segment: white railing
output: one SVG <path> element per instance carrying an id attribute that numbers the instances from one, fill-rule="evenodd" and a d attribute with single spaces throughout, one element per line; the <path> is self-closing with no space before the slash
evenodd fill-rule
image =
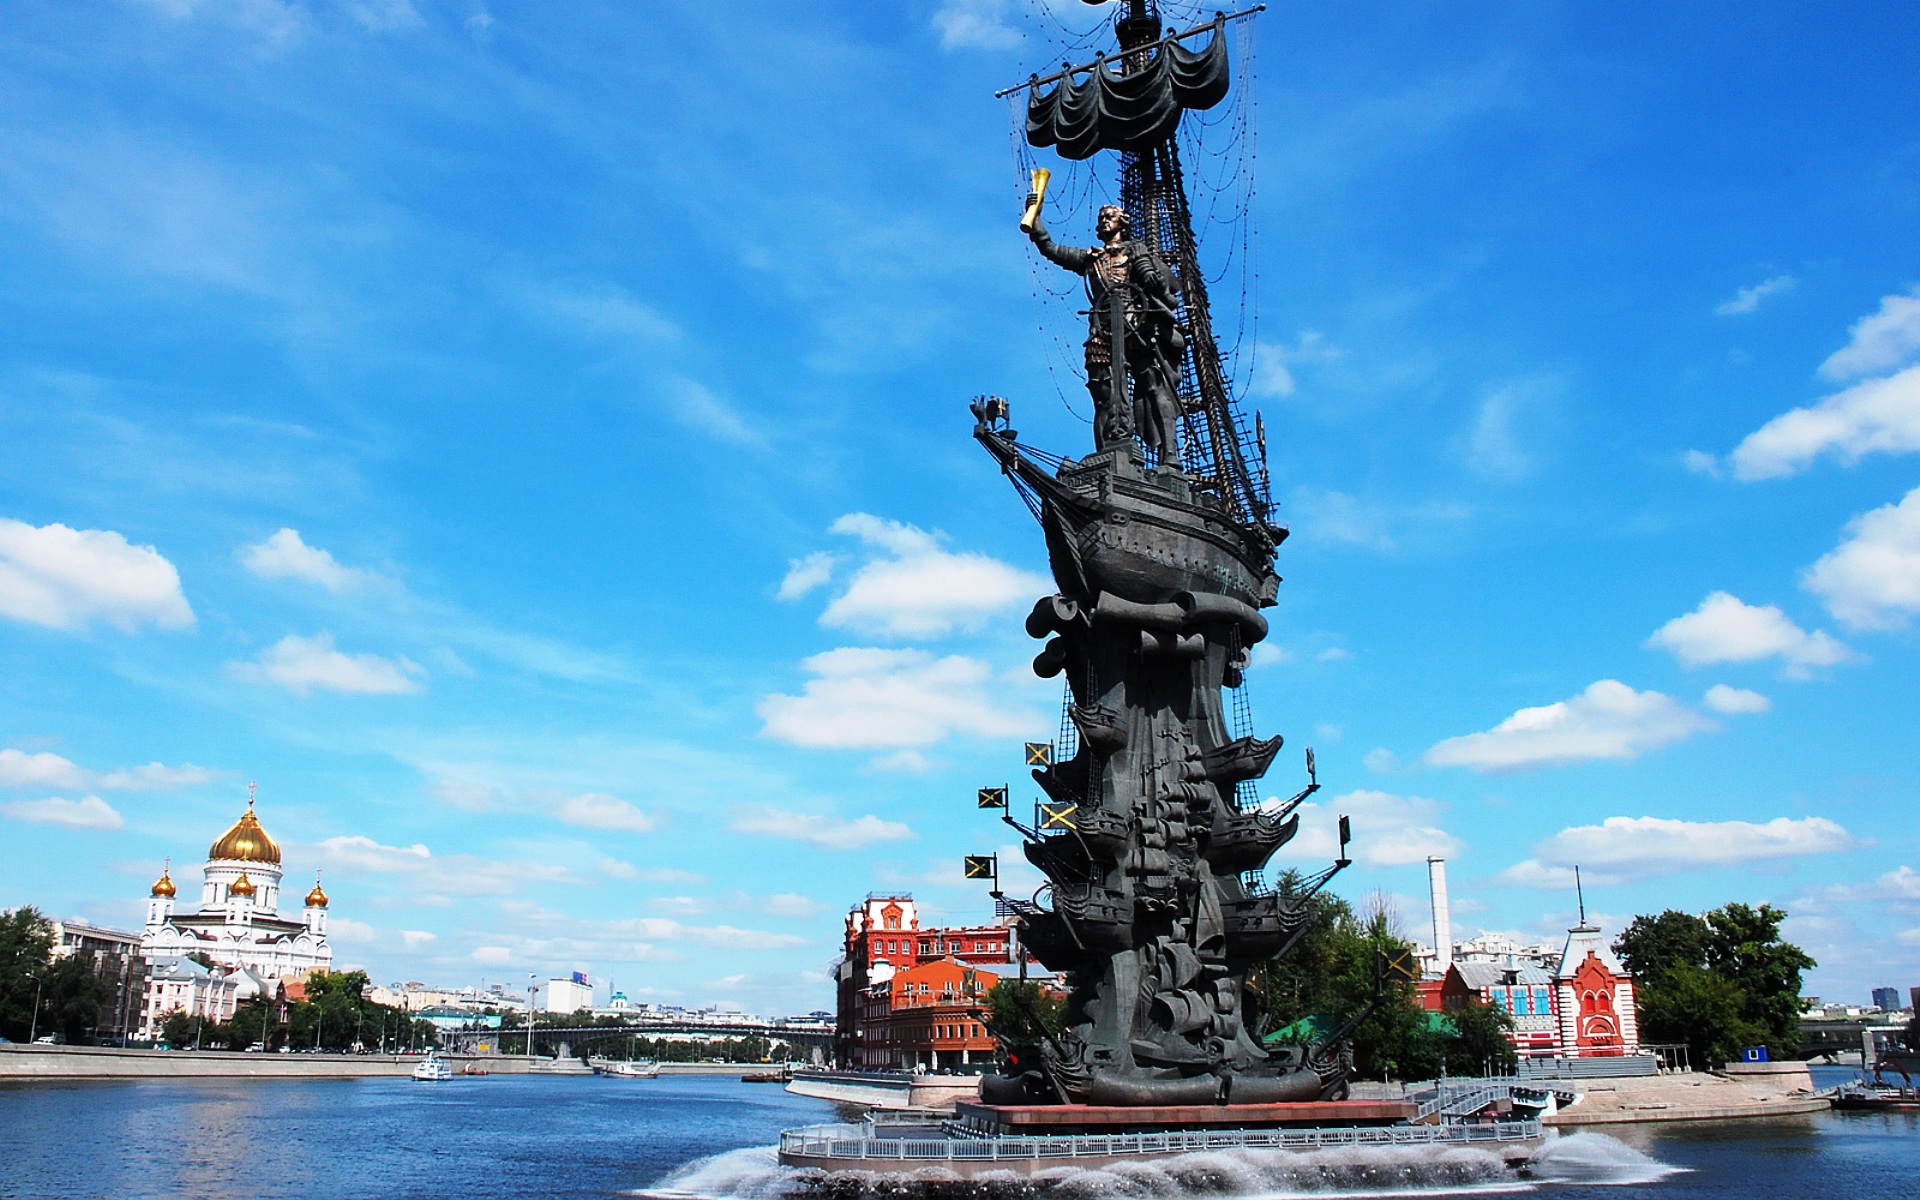
<path id="1" fill-rule="evenodd" d="M 1480 1124 L 1408 1125 L 1287 1129 L 1203 1130 L 1131 1134 L 972 1136 L 912 1139 L 874 1137 L 864 1127 L 840 1125 L 813 1126 L 783 1131 L 780 1146 L 781 1155 L 818 1159 L 922 1162 L 926 1161 L 1103 1158 L 1230 1149 L 1310 1150 L 1327 1147 L 1459 1145 L 1524 1141 L 1541 1138 L 1543 1130 L 1537 1120 Z"/>

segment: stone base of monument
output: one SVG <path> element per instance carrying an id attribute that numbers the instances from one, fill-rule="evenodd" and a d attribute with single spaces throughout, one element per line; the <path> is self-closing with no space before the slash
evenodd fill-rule
<path id="1" fill-rule="evenodd" d="M 1307 1152 L 1348 1148 L 1474 1148 L 1488 1150 L 1511 1165 L 1525 1162 L 1546 1136 L 1538 1120 L 1464 1121 L 1441 1119 L 1416 1123 L 1416 1106 L 1406 1102 L 1361 1100 L 1254 1105 L 1140 1107 L 959 1105 L 952 1120 L 876 1112 L 860 1123 L 812 1126 L 783 1132 L 778 1153 L 782 1165 L 836 1174 L 884 1175 L 922 1182 L 977 1178 L 996 1173 L 1027 1177 L 1063 1168 L 1095 1169 L 1122 1164 L 1161 1161 L 1192 1154 L 1243 1151 Z"/>
<path id="2" fill-rule="evenodd" d="M 1416 1106 L 1408 1101 L 1348 1100 L 1261 1104 L 1223 1105 L 1140 1106 L 1044 1105 L 1022 1106 L 958 1103 L 953 1123 L 966 1132 L 981 1136 L 1108 1134 L 1198 1130 L 1304 1128 L 1404 1124 L 1415 1118 Z"/>

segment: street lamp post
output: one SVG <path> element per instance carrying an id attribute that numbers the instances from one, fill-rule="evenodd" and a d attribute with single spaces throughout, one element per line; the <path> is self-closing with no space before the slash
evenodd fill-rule
<path id="1" fill-rule="evenodd" d="M 535 973 L 529 973 L 528 1001 L 526 1017 L 528 1027 L 527 1038 L 527 1055 L 530 1060 L 534 1057 L 534 1014 L 535 996 L 537 989 L 535 981 L 537 977 Z"/>
<path id="2" fill-rule="evenodd" d="M 40 1003 L 43 978 L 41 974 L 37 973 L 33 975 L 36 985 L 34 1004 L 31 1016 L 29 1040 L 30 1043 L 37 1041 L 37 1020 Z"/>

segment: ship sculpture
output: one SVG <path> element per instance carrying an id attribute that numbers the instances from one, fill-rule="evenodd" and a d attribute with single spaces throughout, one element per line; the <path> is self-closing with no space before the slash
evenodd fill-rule
<path id="1" fill-rule="evenodd" d="M 1262 429 L 1246 429 L 1221 366 L 1175 137 L 1183 112 L 1216 106 L 1230 91 L 1227 35 L 1233 14 L 1184 30 L 1163 27 L 1155 0 L 1122 0 L 1115 53 L 1026 84 L 1026 141 L 1074 161 L 1105 153 L 1118 156 L 1120 202 L 1097 212 L 1097 247 L 1060 246 L 1043 220 L 1047 171 L 1038 171 L 1021 225 L 1043 258 L 1086 279 L 1086 386 L 1093 403 L 1094 450 L 1076 460 L 1021 444 L 1000 397 L 976 399 L 974 435 L 1013 483 L 1042 527 L 1057 591 L 1036 603 L 1025 628 L 1044 644 L 1033 664 L 1040 677 L 1065 677 L 1066 715 L 1060 744 L 1036 748 L 1033 777 L 1046 796 L 1031 826 L 1006 817 L 1024 836 L 1024 854 L 1048 881 L 1032 898 L 998 897 L 1020 922 L 1025 950 L 1071 984 L 1064 1032 L 1010 1047 L 1008 1072 L 985 1079 L 981 1100 L 1000 1105 L 1184 1106 L 1337 1100 L 1346 1097 L 1350 1065 L 1342 1037 L 1307 1046 L 1263 1046 L 1249 970 L 1288 952 L 1306 924 L 1311 895 L 1346 864 L 1344 819 L 1339 861 L 1281 893 L 1264 885 L 1261 871 L 1298 830 L 1297 806 L 1316 788 L 1309 750 L 1307 787 L 1285 804 L 1261 806 L 1253 787 L 1275 761 L 1282 739 L 1239 730 L 1222 697 L 1240 688 L 1278 590 L 1274 556 L 1288 532 L 1273 519 Z"/>

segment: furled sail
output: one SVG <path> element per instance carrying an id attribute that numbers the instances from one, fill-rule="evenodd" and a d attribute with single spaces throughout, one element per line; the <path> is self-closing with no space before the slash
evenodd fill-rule
<path id="1" fill-rule="evenodd" d="M 1204 49 L 1190 50 L 1171 39 L 1161 43 L 1139 70 L 1123 73 L 1109 69 L 1104 57 L 1086 67 L 1067 72 L 1050 92 L 1034 87 L 1029 93 L 1026 138 L 1033 147 L 1053 146 L 1066 160 L 1083 160 L 1102 150 L 1144 151 L 1172 136 L 1185 109 L 1211 109 L 1228 94 L 1230 79 L 1223 18 L 1213 23 L 1211 40 Z"/>

